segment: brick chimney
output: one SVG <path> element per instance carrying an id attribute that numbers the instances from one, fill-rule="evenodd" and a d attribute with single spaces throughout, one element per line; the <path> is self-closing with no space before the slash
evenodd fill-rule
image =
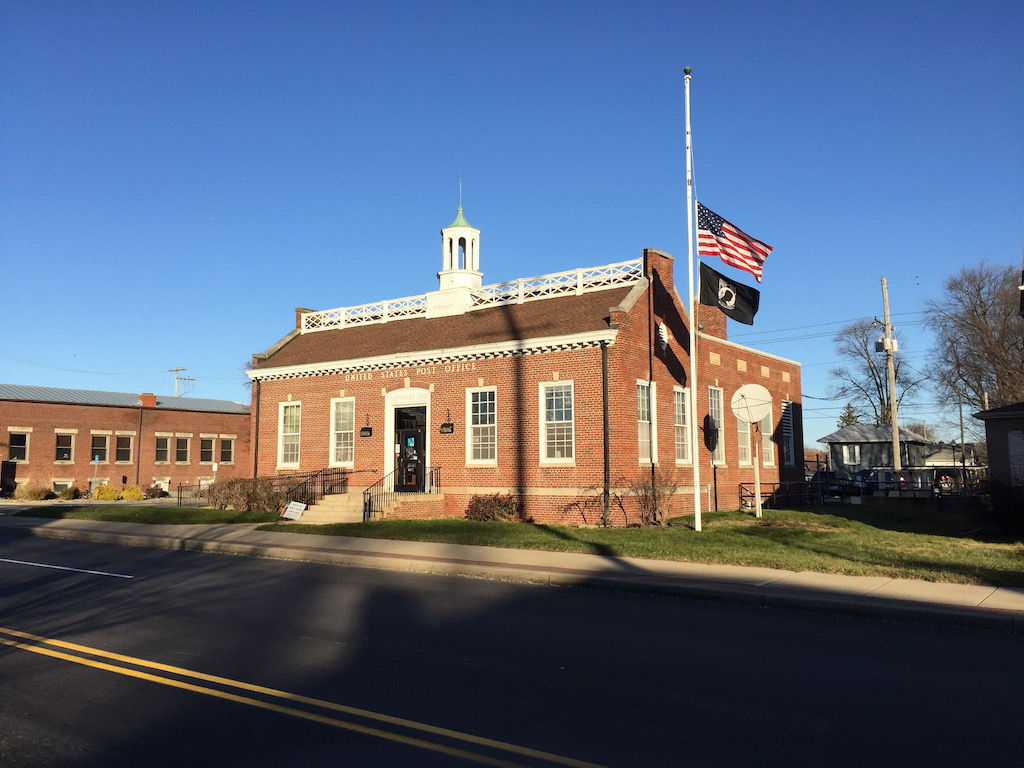
<path id="1" fill-rule="evenodd" d="M 139 404 L 141 407 L 152 408 L 156 408 L 156 396 L 151 393 L 143 393 L 139 395 Z"/>

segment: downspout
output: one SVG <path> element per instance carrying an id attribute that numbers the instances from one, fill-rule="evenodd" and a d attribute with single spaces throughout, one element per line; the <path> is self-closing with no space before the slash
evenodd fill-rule
<path id="1" fill-rule="evenodd" d="M 253 459 L 253 479 L 258 478 L 258 456 L 259 434 L 260 396 L 260 390 L 261 380 L 257 378 L 255 382 L 254 415 L 254 434 L 251 442 Z"/>
<path id="2" fill-rule="evenodd" d="M 648 256 L 645 250 L 644 256 L 648 282 L 648 290 L 649 298 L 647 303 L 648 307 L 648 387 L 647 391 L 649 412 L 648 416 L 650 425 L 650 470 L 652 498 L 656 498 L 655 456 L 656 450 L 655 420 L 654 413 L 655 405 L 653 395 L 653 368 L 654 324 L 653 318 L 654 288 L 653 271 L 650 267 Z"/>
<path id="3" fill-rule="evenodd" d="M 142 441 L 143 415 L 144 406 L 140 405 L 139 410 L 139 416 L 136 445 L 136 458 L 135 463 L 136 467 L 135 484 L 138 488 L 140 484 L 141 443 Z"/>
<path id="4" fill-rule="evenodd" d="M 607 526 L 610 518 L 610 442 L 608 384 L 608 357 L 607 342 L 603 339 L 600 343 L 602 355 L 602 383 L 603 405 L 603 456 L 604 464 L 603 487 L 603 524 Z"/>

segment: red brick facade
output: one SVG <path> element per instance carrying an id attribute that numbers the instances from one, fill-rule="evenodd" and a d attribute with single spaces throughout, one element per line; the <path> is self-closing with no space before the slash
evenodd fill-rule
<path id="1" fill-rule="evenodd" d="M 599 522 L 604 508 L 605 457 L 604 418 L 607 409 L 611 523 L 633 523 L 636 510 L 627 489 L 652 476 L 652 461 L 639 457 L 638 384 L 652 383 L 652 423 L 655 478 L 669 477 L 678 487 L 672 509 L 681 514 L 692 510 L 692 463 L 676 456 L 676 390 L 689 387 L 689 336 L 686 308 L 673 286 L 673 257 L 647 249 L 642 273 L 633 284 L 593 293 L 470 311 L 456 318 L 399 319 L 353 328 L 291 334 L 255 360 L 252 415 L 258 475 L 317 470 L 332 463 L 332 398 L 354 402 L 354 431 L 350 486 L 353 492 L 378 480 L 395 467 L 395 414 L 401 400 L 426 407 L 425 450 L 429 466 L 439 467 L 444 516 L 462 516 L 472 495 L 506 493 L 519 497 L 528 515 L 538 521 L 590 524 Z M 700 443 L 702 508 L 737 509 L 740 504 L 739 484 L 755 480 L 752 461 L 741 465 L 737 458 L 738 424 L 729 407 L 732 395 L 742 384 L 759 383 L 773 394 L 771 458 L 761 455 L 761 483 L 803 479 L 799 364 L 726 341 L 725 318 L 718 309 L 701 307 L 698 340 L 697 428 L 708 411 L 709 387 L 721 388 L 725 460 L 713 469 L 708 450 Z M 544 452 L 544 387 L 571 384 L 573 445 L 571 459 L 548 460 Z M 467 391 L 494 388 L 496 459 L 478 464 L 470 459 Z M 291 404 L 290 414 L 299 416 L 297 462 L 280 464 L 282 404 Z M 437 503 L 403 503 L 394 514 L 405 517 L 439 515 Z M 603 389 L 603 352 L 607 352 L 607 401 Z M 788 431 L 782 428 L 784 403 L 790 403 Z M 624 516 L 615 500 L 621 498 L 629 511 Z M 453 424 L 451 433 L 442 433 L 441 424 Z"/>
<path id="2" fill-rule="evenodd" d="M 250 417 L 246 408 L 238 407 L 228 411 L 175 409 L 166 403 L 184 400 L 176 398 L 158 399 L 152 395 L 141 395 L 136 406 L 0 399 L 0 451 L 5 462 L 13 457 L 16 484 L 55 489 L 74 485 L 83 491 L 106 482 L 120 490 L 126 485 L 137 485 L 144 489 L 156 484 L 170 491 L 180 484 L 191 485 L 253 475 L 249 441 Z M 167 453 L 158 455 L 158 437 Z M 94 450 L 102 454 L 99 463 L 93 461 Z M 56 390 L 73 396 L 78 390 Z"/>

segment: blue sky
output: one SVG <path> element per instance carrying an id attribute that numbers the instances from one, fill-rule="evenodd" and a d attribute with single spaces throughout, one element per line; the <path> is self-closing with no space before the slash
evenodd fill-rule
<path id="1" fill-rule="evenodd" d="M 0 371 L 2 383 L 174 394 L 173 367 L 184 367 L 189 396 L 249 401 L 243 366 L 293 328 L 295 306 L 324 309 L 433 291 L 440 262 L 440 229 L 455 218 L 461 178 L 466 218 L 480 230 L 484 283 L 638 258 L 646 246 L 674 254 L 679 292 L 686 295 L 685 149 L 682 69 L 690 65 L 696 191 L 703 203 L 775 248 L 765 266 L 759 313 L 752 328 L 730 323 L 730 339 L 802 362 L 806 443 L 833 431 L 843 403 L 826 400 L 836 331 L 855 318 L 882 316 L 881 277 L 887 277 L 893 321 L 907 365 L 924 367 L 930 339 L 920 328 L 925 299 L 939 296 L 944 277 L 981 260 L 1019 266 L 1024 242 L 1024 5 L 1017 2 L 470 2 L 0 2 L 0 247 L 7 321 Z M 900 416 L 936 424 L 943 418 L 926 393 Z M 750 276 L 719 263 L 714 268 L 753 286 Z"/>

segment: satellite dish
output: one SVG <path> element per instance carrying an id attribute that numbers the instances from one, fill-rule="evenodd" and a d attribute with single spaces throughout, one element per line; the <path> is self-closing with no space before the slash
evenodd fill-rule
<path id="1" fill-rule="evenodd" d="M 761 421 L 770 414 L 772 405 L 771 393 L 763 386 L 758 384 L 747 384 L 740 387 L 731 398 L 731 408 L 733 413 L 737 418 L 750 423 L 756 423 Z"/>

